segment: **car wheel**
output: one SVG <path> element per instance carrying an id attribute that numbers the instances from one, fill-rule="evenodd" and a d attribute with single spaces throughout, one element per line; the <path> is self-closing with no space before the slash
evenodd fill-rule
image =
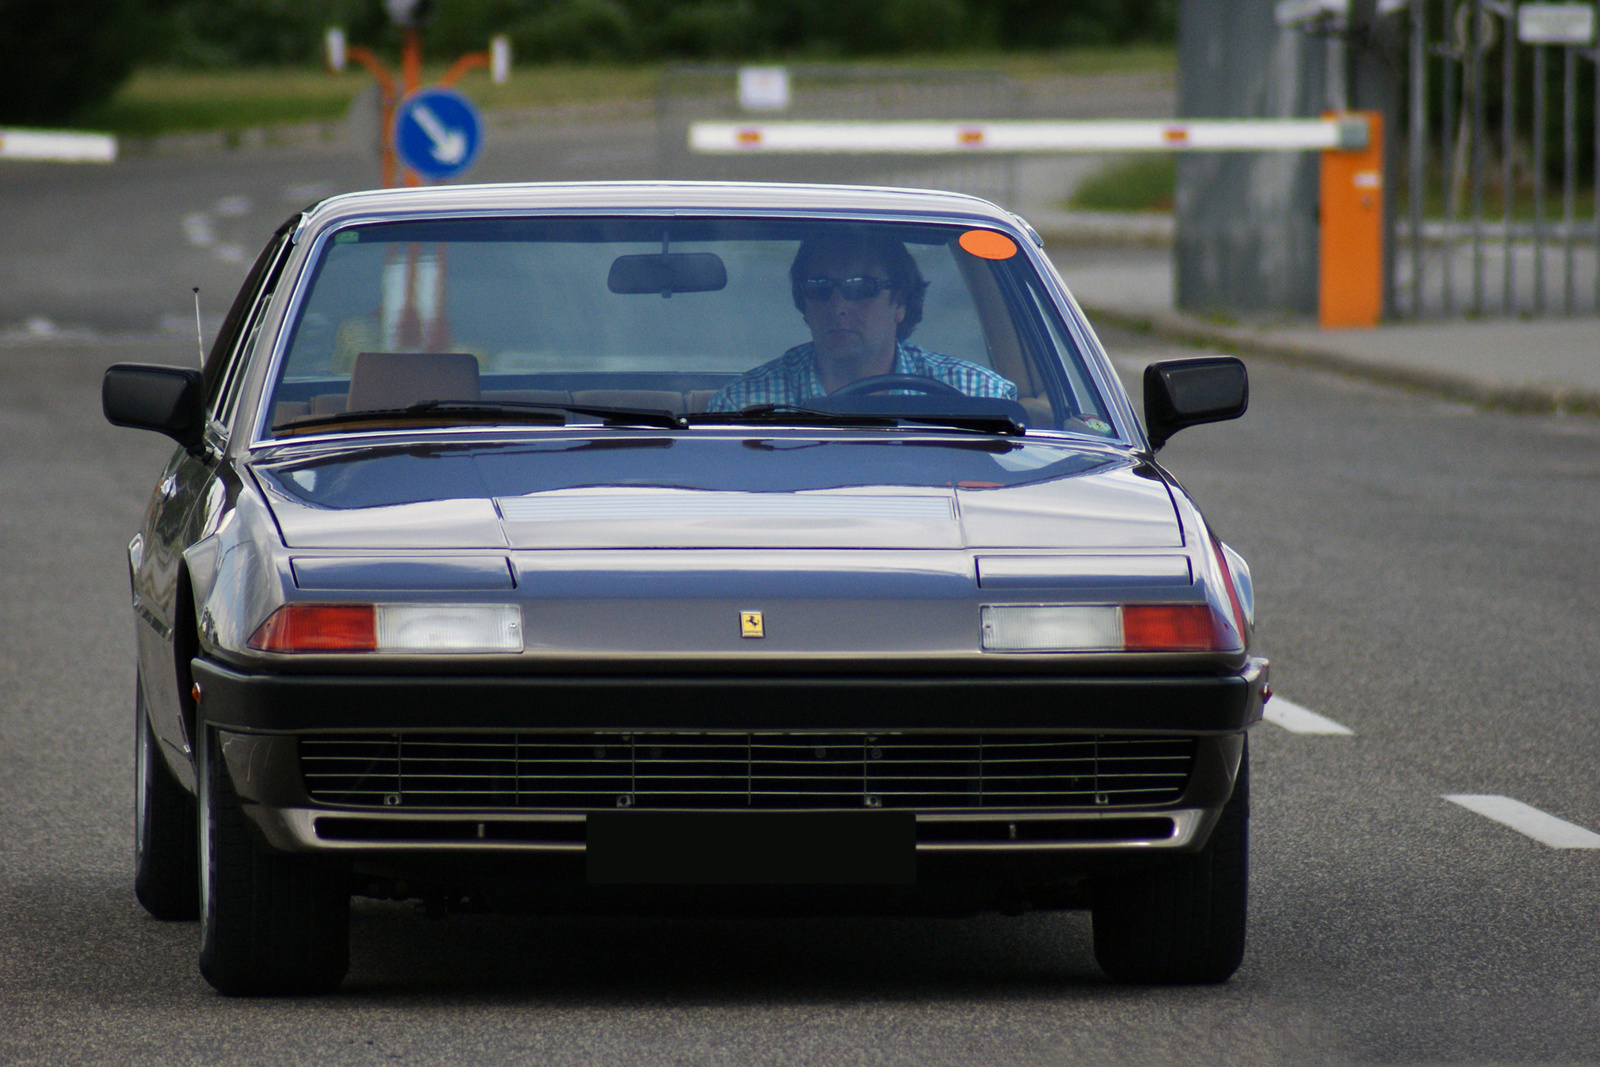
<path id="1" fill-rule="evenodd" d="M 1234 789 L 1204 850 L 1168 858 L 1158 865 L 1101 876 L 1094 884 L 1093 929 L 1095 955 L 1103 971 L 1116 981 L 1147 984 L 1196 984 L 1225 982 L 1241 963 L 1245 939 L 1248 856 L 1249 787 L 1248 750 L 1245 746 Z"/>
<path id="2" fill-rule="evenodd" d="M 150 915 L 161 920 L 194 920 L 199 914 L 195 799 L 174 777 L 163 756 L 149 720 L 141 683 L 136 682 L 135 733 L 135 888 L 137 898 Z"/>
<path id="3" fill-rule="evenodd" d="M 240 996 L 327 993 L 338 986 L 349 967 L 349 892 L 347 874 L 321 857 L 278 854 L 257 843 L 215 742 L 215 732 L 207 726 L 201 730 L 199 776 L 200 902 L 202 937 L 200 968 L 205 979 L 221 993 Z"/>

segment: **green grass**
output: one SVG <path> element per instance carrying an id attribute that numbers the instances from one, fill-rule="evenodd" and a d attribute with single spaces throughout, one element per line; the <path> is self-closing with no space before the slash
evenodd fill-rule
<path id="1" fill-rule="evenodd" d="M 1171 152 L 1136 156 L 1113 164 L 1080 185 L 1068 202 L 1068 207 L 1075 210 L 1115 212 L 1171 212 L 1175 198 L 1176 158 Z"/>
<path id="2" fill-rule="evenodd" d="M 281 68 L 204 71 L 155 68 L 138 70 L 110 101 L 81 116 L 73 126 L 135 136 L 191 131 L 234 130 L 279 124 L 330 121 L 342 117 L 354 96 L 371 78 L 354 63 L 342 75 L 332 75 L 319 68 Z M 653 100 L 665 63 L 637 64 L 531 64 L 514 67 L 509 84 L 496 87 L 482 69 L 467 75 L 458 86 L 483 109 L 495 110 L 620 101 Z M 991 71 L 1028 83 L 1063 76 L 1116 72 L 1164 73 L 1176 70 L 1175 50 L 1169 47 L 1140 46 L 1124 48 L 1078 49 L 1033 53 L 968 53 L 901 56 L 862 63 L 924 69 Z M 428 66 L 423 81 L 430 84 L 444 72 L 445 64 Z"/>
<path id="3" fill-rule="evenodd" d="M 1115 212 L 1171 212 L 1175 197 L 1176 157 L 1169 152 L 1131 157 L 1115 163 L 1081 184 L 1066 206 L 1075 210 Z M 1425 219 L 1442 221 L 1446 215 L 1444 195 L 1437 178 L 1431 176 L 1423 206 Z M 1520 223 L 1533 220 L 1534 199 L 1531 188 L 1519 187 L 1512 200 L 1512 218 Z M 1500 191 L 1498 187 L 1485 189 L 1483 215 L 1486 222 L 1497 222 L 1504 218 Z M 1554 223 L 1563 217 L 1561 190 L 1546 185 L 1544 219 Z M 1575 219 L 1590 219 L 1594 210 L 1593 189 L 1580 188 L 1575 191 Z M 1456 220 L 1463 222 L 1470 220 L 1471 204 L 1468 192 L 1457 206 Z M 1408 212 L 1407 187 L 1402 183 L 1396 207 L 1401 218 Z"/>
<path id="4" fill-rule="evenodd" d="M 343 116 L 355 95 L 371 81 L 365 71 L 353 66 L 338 76 L 318 69 L 277 68 L 216 71 L 153 69 L 138 70 L 109 102 L 85 114 L 76 125 L 127 135 L 146 136 L 172 132 L 243 129 L 258 126 L 335 120 Z M 652 97 L 659 77 L 659 67 L 637 66 L 622 67 L 564 64 L 516 69 L 508 85 L 495 86 L 481 69 L 468 74 L 457 86 L 483 108 L 498 109 Z M 444 65 L 425 69 L 424 84 L 432 83 L 444 73 Z"/>

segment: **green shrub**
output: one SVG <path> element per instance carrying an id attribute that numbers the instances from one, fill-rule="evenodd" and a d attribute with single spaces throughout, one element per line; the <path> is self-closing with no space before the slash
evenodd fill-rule
<path id="1" fill-rule="evenodd" d="M 143 0 L 0 0 L 0 122 L 27 124 L 58 124 L 109 98 L 129 75 L 136 60 L 149 49 L 152 17 Z"/>
<path id="2" fill-rule="evenodd" d="M 1112 164 L 1081 184 L 1070 199 L 1068 206 L 1077 210 L 1123 212 L 1172 211 L 1175 202 L 1176 160 L 1170 152 L 1151 155 L 1140 155 Z"/>

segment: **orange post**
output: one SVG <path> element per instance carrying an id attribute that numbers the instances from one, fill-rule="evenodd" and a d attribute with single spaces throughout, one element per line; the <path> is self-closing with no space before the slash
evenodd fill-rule
<path id="1" fill-rule="evenodd" d="M 1357 112 L 1343 116 L 1365 118 L 1369 133 L 1366 147 L 1358 150 L 1329 149 L 1321 154 L 1319 308 L 1319 325 L 1325 329 L 1377 326 L 1382 311 L 1384 186 L 1383 177 L 1382 117 L 1379 112 Z"/>
<path id="2" fill-rule="evenodd" d="M 491 55 L 487 52 L 479 52 L 464 55 L 457 59 L 436 84 L 441 87 L 451 87 L 462 77 L 467 73 L 476 68 L 488 68 L 491 64 Z"/>
<path id="3" fill-rule="evenodd" d="M 414 26 L 410 26 L 405 29 L 402 48 L 402 60 L 403 92 L 406 97 L 420 89 L 422 63 L 421 32 Z M 405 186 L 416 187 L 422 184 L 420 177 L 409 169 L 402 168 L 402 181 Z"/>

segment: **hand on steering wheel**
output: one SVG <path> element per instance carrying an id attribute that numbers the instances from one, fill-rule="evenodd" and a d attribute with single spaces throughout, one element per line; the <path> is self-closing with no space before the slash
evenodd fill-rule
<path id="1" fill-rule="evenodd" d="M 905 390 L 924 394 L 946 396 L 966 396 L 961 390 L 943 381 L 918 375 L 891 373 L 859 379 L 841 387 L 829 395 L 837 397 L 860 396 L 899 390 Z"/>

